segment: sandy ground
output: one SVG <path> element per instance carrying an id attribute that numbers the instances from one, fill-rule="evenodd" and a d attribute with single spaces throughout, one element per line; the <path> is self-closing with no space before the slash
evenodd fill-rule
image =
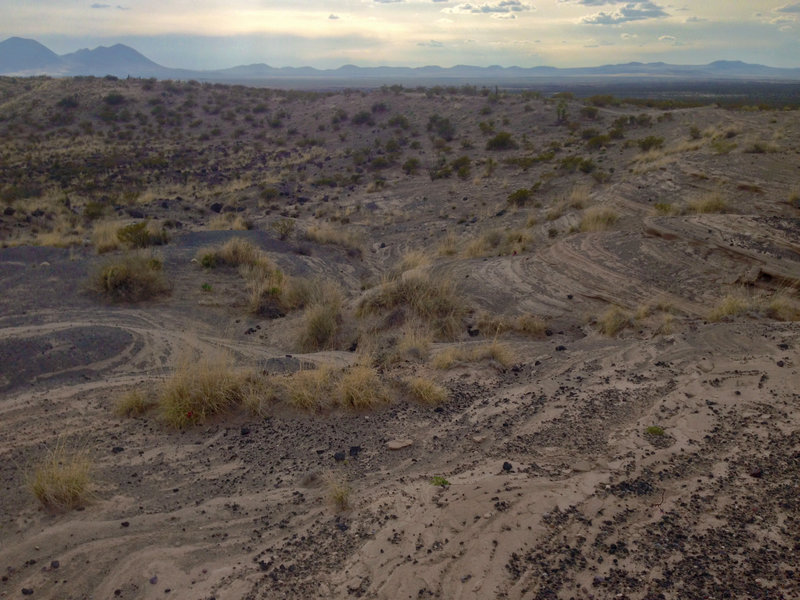
<path id="1" fill-rule="evenodd" d="M 57 249 L 25 246 L 0 249 L 0 596 L 77 599 L 406 598 L 611 599 L 800 598 L 800 330 L 797 322 L 782 322 L 753 312 L 711 323 L 705 316 L 724 290 L 742 285 L 758 291 L 793 290 L 800 280 L 800 220 L 778 193 L 797 179 L 797 153 L 774 156 L 729 155 L 743 175 L 774 191 L 734 201 L 732 214 L 654 215 L 651 203 L 694 185 L 699 167 L 712 179 L 731 167 L 713 157 L 681 156 L 664 168 L 629 174 L 593 193 L 593 201 L 613 205 L 623 216 L 611 231 L 546 236 L 548 226 L 567 232 L 576 215 L 536 226 L 537 241 L 521 255 L 437 259 L 430 269 L 457 281 L 474 307 L 499 313 L 546 315 L 550 330 L 539 339 L 510 334 L 502 339 L 514 352 L 514 366 L 485 361 L 440 371 L 425 363 L 403 363 L 384 374 L 391 379 L 416 373 L 445 385 L 452 399 L 441 406 L 421 406 L 404 398 L 368 412 L 336 411 L 318 415 L 277 407 L 263 418 L 240 411 L 183 431 L 170 430 L 152 413 L 130 419 L 114 416 L 115 402 L 129 389 L 152 390 L 186 352 L 228 351 L 239 366 L 267 372 L 297 368 L 294 358 L 345 365 L 356 359 L 346 348 L 303 357 L 286 348 L 297 316 L 269 321 L 246 314 L 241 277 L 221 269 L 211 276 L 191 261 L 197 248 L 243 234 L 261 247 L 289 274 L 321 273 L 338 279 L 354 303 L 365 280 L 378 278 L 408 248 L 428 246 L 441 232 L 435 218 L 414 210 L 420 188 L 362 197 L 384 212 L 408 211 L 408 219 L 388 219 L 371 234 L 362 257 L 320 244 L 303 251 L 268 232 L 179 232 L 161 249 L 172 287 L 170 296 L 132 305 L 104 303 L 85 289 L 86 274 L 100 260 L 90 248 Z M 63 512 L 41 509 L 24 484 L 33 464 L 59 439 L 88 450 L 95 464 L 92 498 L 76 510 Z M 671 304 L 676 316 L 670 330 L 660 330 L 654 316 L 611 338 L 598 333 L 592 316 L 611 303 L 632 310 L 655 299 Z M 349 508 L 340 511 L 327 500 L 331 473 L 352 489 Z M 213 293 L 198 291 L 212 277 Z M 480 343 L 464 334 L 458 344 Z"/>

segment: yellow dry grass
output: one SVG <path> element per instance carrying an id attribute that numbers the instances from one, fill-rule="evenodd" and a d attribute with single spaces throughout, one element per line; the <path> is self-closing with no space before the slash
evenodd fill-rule
<path id="1" fill-rule="evenodd" d="M 79 507 L 88 501 L 90 497 L 91 476 L 92 462 L 88 453 L 85 449 L 70 449 L 64 441 L 60 439 L 56 443 L 34 467 L 28 482 L 29 488 L 38 501 L 46 508 L 64 510 Z"/>

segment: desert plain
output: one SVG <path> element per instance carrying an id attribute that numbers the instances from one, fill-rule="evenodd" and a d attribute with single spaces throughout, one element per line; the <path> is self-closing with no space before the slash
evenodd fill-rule
<path id="1" fill-rule="evenodd" d="M 783 599 L 800 598 L 800 114 L 796 109 L 574 97 L 461 86 L 310 92 L 108 77 L 0 79 L 0 596 L 67 599 L 240 598 Z M 75 488 L 52 489 L 68 468 Z"/>

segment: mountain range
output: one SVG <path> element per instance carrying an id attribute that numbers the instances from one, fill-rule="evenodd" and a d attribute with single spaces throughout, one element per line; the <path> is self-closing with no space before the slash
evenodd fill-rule
<path id="1" fill-rule="evenodd" d="M 435 66 L 417 67 L 362 67 L 347 65 L 334 69 L 318 69 L 311 67 L 274 67 L 261 63 L 206 71 L 170 68 L 159 65 L 132 48 L 122 44 L 80 50 L 60 56 L 37 41 L 18 37 L 11 37 L 0 43 L 0 75 L 30 76 L 35 75 L 66 76 L 88 75 L 97 76 L 113 75 L 119 77 L 155 77 L 161 79 L 194 79 L 210 81 L 248 81 L 289 80 L 338 81 L 349 80 L 377 82 L 450 81 L 502 82 L 507 81 L 576 79 L 591 80 L 603 79 L 626 80 L 638 79 L 681 80 L 713 80 L 800 81 L 800 68 L 778 68 L 738 61 L 717 61 L 704 65 L 677 65 L 660 62 L 650 63 L 633 62 L 622 64 L 575 68 L 478 66 L 459 65 L 447 68 Z"/>

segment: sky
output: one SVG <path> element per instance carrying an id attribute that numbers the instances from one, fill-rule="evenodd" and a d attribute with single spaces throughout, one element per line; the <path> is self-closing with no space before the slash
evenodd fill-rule
<path id="1" fill-rule="evenodd" d="M 164 66 L 197 69 L 211 69 L 263 62 L 275 67 L 294 66 L 333 68 L 349 63 L 361 66 L 492 65 L 529 67 L 543 65 L 560 67 L 593 66 L 634 61 L 703 64 L 716 60 L 740 60 L 780 67 L 800 67 L 800 0 L 688 0 L 675 4 L 653 0 L 631 2 L 616 0 L 397 0 L 106 0 L 0 0 L 0 39 L 17 36 L 35 39 L 59 54 L 123 42 Z"/>

